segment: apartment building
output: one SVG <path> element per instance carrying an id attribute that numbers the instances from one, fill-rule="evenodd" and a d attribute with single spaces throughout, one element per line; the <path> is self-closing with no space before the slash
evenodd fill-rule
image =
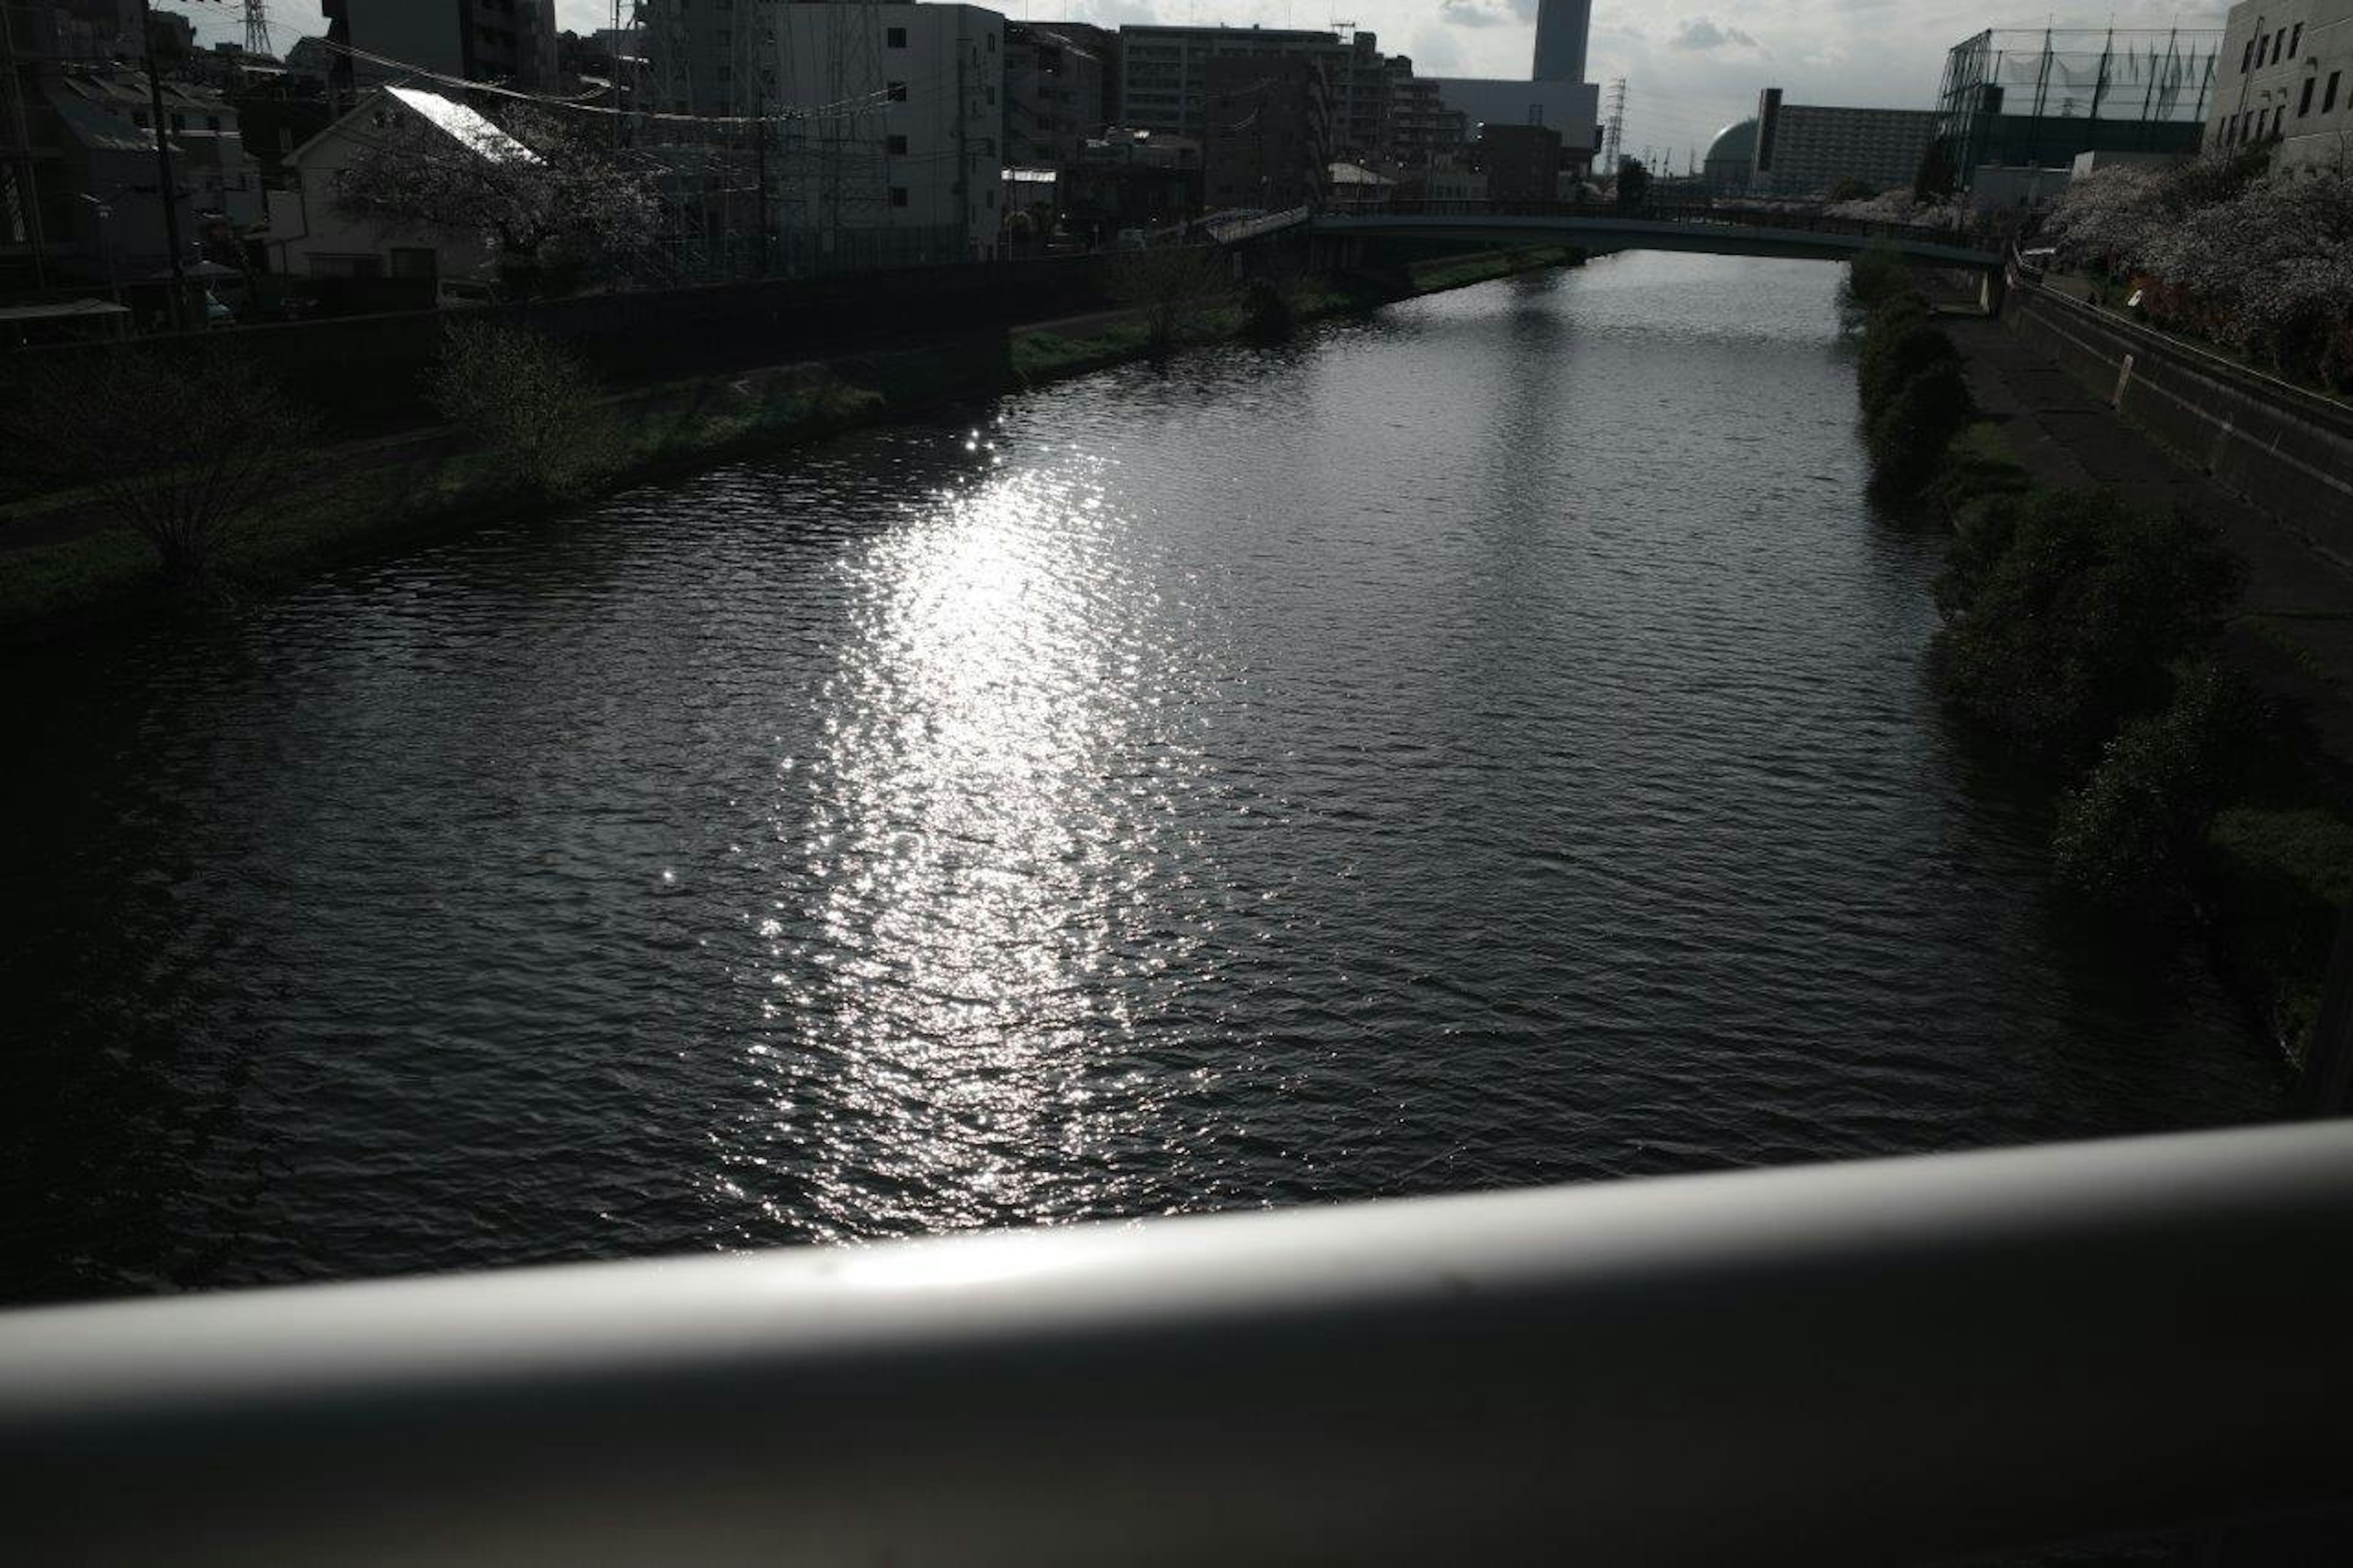
<path id="1" fill-rule="evenodd" d="M 2353 168 L 2353 0 L 2250 0 L 2230 11 L 2218 68 L 2221 76 L 2207 124 L 2206 145 L 2227 149 L 2276 140 L 2275 166 L 2284 169 L 2320 166 Z"/>

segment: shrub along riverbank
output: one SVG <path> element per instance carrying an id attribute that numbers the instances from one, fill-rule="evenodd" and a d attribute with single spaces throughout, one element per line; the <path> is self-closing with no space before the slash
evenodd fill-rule
<path id="1" fill-rule="evenodd" d="M 2353 890 L 2353 827 L 2295 729 L 2220 651 L 2220 636 L 2239 595 L 2242 568 L 2204 519 L 2136 508 L 2110 490 L 2041 489 L 2005 455 L 1999 427 L 1976 416 L 1959 354 L 1897 255 L 1874 248 L 1851 264 L 1845 306 L 1861 332 L 1857 374 L 1875 494 L 1889 508 L 1949 526 L 1955 540 L 1934 585 L 1941 627 L 1931 651 L 1932 679 L 1964 722 L 2027 760 L 2049 790 L 2054 808 L 2052 873 L 2068 896 L 2110 917 L 2150 929 L 2202 930 L 2219 963 L 2292 1060 L 2303 1061 L 2316 1021 L 2338 912 Z"/>
<path id="2" fill-rule="evenodd" d="M 231 347 L 214 366 L 174 373 L 135 353 L 121 360 L 137 374 L 114 377 L 82 367 L 20 380 L 0 400 L 0 448 L 11 454 L 0 510 L 0 643 L 30 644 L 111 621 L 271 590 L 331 565 L 424 539 L 573 503 L 598 493 L 823 438 L 863 423 L 1071 376 L 1198 343 L 1280 337 L 1294 324 L 1576 260 L 1571 249 L 1535 247 L 1449 258 L 1378 278 L 1287 279 L 1242 291 L 1207 273 L 1168 285 L 1187 293 L 1103 318 L 1082 333 L 1035 328 L 913 349 L 610 393 L 558 343 L 529 332 L 456 321 L 432 374 L 432 397 L 450 426 L 323 448 L 288 436 L 282 398 L 237 365 Z M 156 377 L 167 379 L 182 439 L 157 452 Z M 73 443 L 50 439 L 64 404 L 77 409 Z M 267 483 L 221 485 L 220 473 L 267 475 Z"/>

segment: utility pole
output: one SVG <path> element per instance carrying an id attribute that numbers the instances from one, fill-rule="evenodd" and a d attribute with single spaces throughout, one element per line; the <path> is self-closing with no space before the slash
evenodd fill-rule
<path id="1" fill-rule="evenodd" d="M 174 331 L 183 331 L 185 308 L 185 276 L 176 207 L 177 194 L 168 140 L 168 126 L 153 47 L 153 22 L 150 0 L 140 0 L 142 53 L 148 82 L 153 132 L 158 157 L 160 187 L 170 259 L 171 283 L 168 319 Z"/>
<path id="2" fill-rule="evenodd" d="M 754 129 L 757 195 L 756 243 L 758 249 L 754 275 L 763 278 L 769 276 L 771 249 L 770 237 L 770 194 L 768 155 L 768 127 L 765 79 L 756 88 Z"/>

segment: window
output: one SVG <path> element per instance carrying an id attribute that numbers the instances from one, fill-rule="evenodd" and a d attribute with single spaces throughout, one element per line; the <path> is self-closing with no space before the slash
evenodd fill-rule
<path id="1" fill-rule="evenodd" d="M 902 49 L 908 47 L 906 27 L 902 26 L 886 27 L 886 47 L 896 49 Z"/>
<path id="2" fill-rule="evenodd" d="M 2312 110 L 2318 82 L 2316 78 L 2309 78 L 2305 80 L 2298 110 L 2299 119 L 2308 116 Z"/>
<path id="3" fill-rule="evenodd" d="M 903 134 L 893 134 L 886 136 L 886 152 L 892 155 L 905 155 L 908 152 L 908 138 Z"/>
<path id="4" fill-rule="evenodd" d="M 2246 74 L 2253 68 L 2255 52 L 2260 39 L 2250 39 L 2242 55 L 2242 73 Z"/>
<path id="5" fill-rule="evenodd" d="M 2284 46 L 2288 31 L 2284 27 L 2274 34 L 2273 41 L 2272 64 L 2277 65 L 2284 56 Z"/>
<path id="6" fill-rule="evenodd" d="M 438 276 L 438 256 L 430 247 L 392 247 L 389 252 L 389 271 L 391 277 L 411 279 L 432 279 Z"/>
<path id="7" fill-rule="evenodd" d="M 903 81 L 888 81 L 886 85 L 886 99 L 892 102 L 907 102 L 907 84 Z"/>
<path id="8" fill-rule="evenodd" d="M 2305 25 L 2300 22 L 2295 26 L 2288 49 L 2288 54 L 2293 57 L 2300 54 L 2301 38 Z"/>
<path id="9" fill-rule="evenodd" d="M 908 187 L 894 185 L 890 188 L 890 205 L 894 208 L 906 208 L 909 205 L 909 194 Z"/>
<path id="10" fill-rule="evenodd" d="M 2333 111 L 2337 104 L 2342 75 L 2340 71 L 2332 73 L 2327 84 L 2322 109 L 2324 114 Z"/>

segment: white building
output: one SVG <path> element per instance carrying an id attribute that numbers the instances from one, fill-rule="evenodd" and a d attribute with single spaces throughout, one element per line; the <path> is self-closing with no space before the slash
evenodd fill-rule
<path id="1" fill-rule="evenodd" d="M 343 173 L 391 137 L 421 133 L 445 141 L 455 154 L 501 161 L 534 159 L 536 155 L 470 108 L 438 93 L 403 85 L 371 91 L 357 107 L 286 157 L 287 188 L 271 190 L 269 245 L 274 270 L 297 277 L 437 279 L 488 277 L 498 258 L 484 235 L 475 230 L 393 230 L 375 222 L 352 220 L 335 211 L 337 183 Z"/>
<path id="2" fill-rule="evenodd" d="M 2275 166 L 2287 169 L 2325 164 L 2353 169 L 2353 0 L 2248 0 L 2230 11 L 2204 144 L 2210 148 L 2235 148 L 2275 137 L 2281 142 Z"/>
<path id="3" fill-rule="evenodd" d="M 765 158 L 749 165 L 750 132 L 735 139 L 730 179 L 712 181 L 705 128 L 681 123 L 666 147 L 649 148 L 671 171 L 664 184 L 676 205 L 695 206 L 689 226 L 709 244 L 720 235 L 750 236 L 765 206 L 775 267 L 792 272 L 993 257 L 1003 216 L 1005 23 L 1001 14 L 970 5 L 919 4 L 854 5 L 741 0 L 726 7 L 669 0 L 649 10 L 644 37 L 648 100 L 669 114 L 747 117 L 765 121 Z M 699 168 L 705 191 L 716 183 L 733 193 L 724 203 L 693 195 Z"/>

